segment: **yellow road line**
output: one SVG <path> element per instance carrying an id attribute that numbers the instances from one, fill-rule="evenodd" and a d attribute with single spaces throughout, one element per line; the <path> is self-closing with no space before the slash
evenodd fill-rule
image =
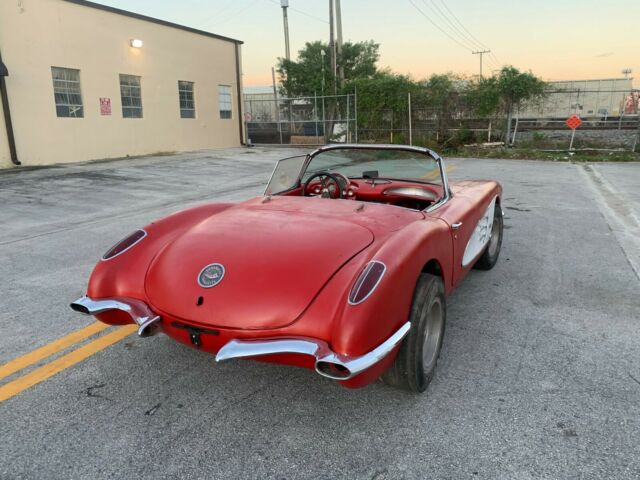
<path id="1" fill-rule="evenodd" d="M 96 322 L 90 325 L 32 351 L 3 365 L 0 365 L 0 380 L 67 348 L 72 345 L 98 333 L 109 327 L 109 326 L 100 322 Z"/>
<path id="2" fill-rule="evenodd" d="M 68 353 L 0 387 L 0 403 L 41 382 L 74 365 L 102 350 L 114 344 L 135 332 L 139 328 L 135 325 L 128 325 L 119 328 Z"/>

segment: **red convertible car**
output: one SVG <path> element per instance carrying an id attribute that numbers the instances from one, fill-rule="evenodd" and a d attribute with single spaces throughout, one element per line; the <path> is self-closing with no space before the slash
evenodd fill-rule
<path id="1" fill-rule="evenodd" d="M 391 145 L 333 145 L 320 148 L 307 155 L 285 159 L 277 163 L 264 196 L 239 203 L 212 203 L 185 210 L 149 224 L 113 246 L 97 264 L 91 276 L 86 295 L 71 304 L 73 310 L 94 316 L 110 325 L 137 323 L 142 338 L 162 332 L 181 343 L 215 354 L 217 362 L 235 359 L 255 359 L 305 367 L 349 387 L 361 387 L 381 377 L 389 384 L 415 392 L 424 391 L 433 376 L 442 345 L 446 316 L 446 298 L 472 268 L 487 270 L 495 265 L 501 248 L 503 225 L 500 185 L 493 181 L 466 181 L 449 183 L 443 159 L 429 149 Z"/>

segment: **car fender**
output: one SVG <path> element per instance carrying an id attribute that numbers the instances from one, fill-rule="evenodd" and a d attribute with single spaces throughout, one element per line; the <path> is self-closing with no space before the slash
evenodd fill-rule
<path id="1" fill-rule="evenodd" d="M 148 235 L 132 248 L 111 259 L 98 261 L 92 272 L 87 289 L 87 296 L 96 299 L 110 297 L 127 297 L 147 301 L 144 288 L 145 276 L 151 261 L 160 250 L 183 232 L 202 221 L 232 206 L 234 204 L 222 203 L 203 205 L 183 210 L 146 225 L 143 229 Z M 111 324 L 126 324 L 131 322 L 129 316 L 118 311 L 97 315 L 101 321 Z"/>
<path id="2" fill-rule="evenodd" d="M 396 232 L 379 246 L 375 251 L 371 251 L 368 260 L 361 259 L 362 263 L 354 276 L 342 300 L 344 306 L 332 325 L 331 342 L 333 350 L 342 354 L 356 356 L 371 351 L 390 336 L 408 321 L 416 283 L 425 266 L 431 261 L 437 262 L 447 293 L 452 269 L 452 243 L 450 229 L 446 223 L 438 219 L 427 219 L 415 222 Z M 348 293 L 364 267 L 371 259 L 385 263 L 386 269 L 380 282 L 371 295 L 360 304 L 352 305 L 348 303 Z M 379 377 L 393 361 L 399 346 L 394 351 L 379 363 L 360 375 L 344 382 L 346 386 L 361 386 Z"/>

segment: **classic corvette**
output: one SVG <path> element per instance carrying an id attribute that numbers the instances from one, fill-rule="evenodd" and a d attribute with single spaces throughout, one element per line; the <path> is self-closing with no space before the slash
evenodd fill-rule
<path id="1" fill-rule="evenodd" d="M 497 263 L 503 237 L 502 188 L 496 181 L 466 181 L 449 183 L 443 159 L 430 149 L 392 145 L 329 145 L 305 155 L 278 161 L 264 195 L 239 203 L 211 203 L 181 211 L 139 229 L 108 250 L 94 268 L 86 295 L 70 304 L 72 309 L 113 325 L 135 323 L 142 338 L 162 332 L 181 343 L 215 354 L 216 361 L 255 359 L 309 368 L 350 388 L 361 387 L 380 378 L 393 386 L 422 393 L 432 379 L 441 348 L 446 323 L 446 298 L 472 268 L 488 270 Z"/>

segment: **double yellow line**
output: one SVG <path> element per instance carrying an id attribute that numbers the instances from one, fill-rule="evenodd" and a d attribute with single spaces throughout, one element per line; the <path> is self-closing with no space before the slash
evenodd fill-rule
<path id="1" fill-rule="evenodd" d="M 0 386 L 0 403 L 78 363 L 100 351 L 114 344 L 137 331 L 137 325 L 128 325 L 121 327 L 117 327 L 108 333 L 25 374 L 5 384 Z M 96 322 L 84 328 L 67 335 L 0 366 L 0 380 L 20 371 L 70 347 L 109 328 L 106 324 Z"/>

